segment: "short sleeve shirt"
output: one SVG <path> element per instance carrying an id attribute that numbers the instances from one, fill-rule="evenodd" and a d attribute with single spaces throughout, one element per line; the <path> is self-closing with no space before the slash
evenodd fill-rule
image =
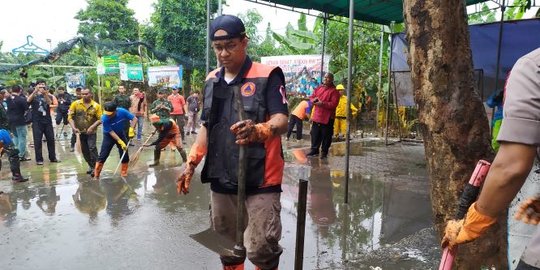
<path id="1" fill-rule="evenodd" d="M 117 108 L 116 113 L 114 117 L 110 117 L 106 115 L 102 115 L 103 132 L 106 133 L 113 131 L 117 134 L 124 134 L 126 125 L 124 124 L 128 121 L 132 120 L 135 116 L 125 109 L 121 108 Z"/>
<path id="2" fill-rule="evenodd" d="M 9 132 L 4 129 L 0 129 L 0 143 L 1 143 L 5 146 L 12 144 L 12 141 Z"/>
<path id="3" fill-rule="evenodd" d="M 504 104 L 504 115 L 501 128 L 497 139 L 500 141 L 512 142 L 540 146 L 540 48 L 539 48 L 520 58 L 514 66 L 508 79 Z"/>

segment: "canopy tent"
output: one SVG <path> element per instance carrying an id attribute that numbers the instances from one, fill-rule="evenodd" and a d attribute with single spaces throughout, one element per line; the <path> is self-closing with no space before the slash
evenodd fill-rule
<path id="1" fill-rule="evenodd" d="M 403 0 L 388 0 L 384 1 L 370 0 L 354 0 L 354 19 L 363 21 L 376 23 L 386 25 L 390 25 L 391 22 L 403 22 Z M 268 2 L 297 8 L 308 9 L 312 9 L 339 16 L 349 17 L 349 0 L 249 0 L 252 2 L 259 2 L 261 3 Z M 470 5 L 483 2 L 487 2 L 489 0 L 466 0 L 466 4 Z"/>

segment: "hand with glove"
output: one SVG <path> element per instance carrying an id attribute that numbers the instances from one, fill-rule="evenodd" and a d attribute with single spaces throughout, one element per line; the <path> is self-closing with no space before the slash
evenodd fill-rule
<path id="1" fill-rule="evenodd" d="M 482 214 L 476 210 L 476 203 L 473 203 L 469 208 L 465 219 L 448 221 L 447 225 L 445 229 L 445 234 L 442 240 L 441 246 L 444 248 L 447 247 L 452 250 L 457 245 L 472 241 L 481 236 L 492 224 L 496 222 L 495 218 Z"/>
<path id="2" fill-rule="evenodd" d="M 183 172 L 177 180 L 177 193 L 180 194 L 182 193 L 185 194 L 189 193 L 189 189 L 190 183 L 194 173 L 195 169 L 202 159 L 206 153 L 207 149 L 206 145 L 202 145 L 196 142 L 192 146 L 186 164 L 186 166 Z"/>
<path id="3" fill-rule="evenodd" d="M 119 139 L 118 138 L 117 142 L 120 146 L 122 149 L 122 150 L 126 150 L 127 149 L 127 145 L 126 144 L 123 140 Z"/>
<path id="4" fill-rule="evenodd" d="M 230 130 L 236 135 L 236 144 L 247 144 L 255 142 L 263 142 L 272 136 L 273 134 L 271 127 L 268 123 L 260 123 L 256 124 L 251 120 L 243 120 L 245 121 L 240 121 L 231 126 Z"/>
<path id="5" fill-rule="evenodd" d="M 519 220 L 527 224 L 536 225 L 540 224 L 540 197 L 535 197 L 537 198 L 530 198 L 523 202 L 519 207 L 515 215 L 515 219 Z"/>
<path id="6" fill-rule="evenodd" d="M 128 135 L 128 137 L 131 138 L 135 137 L 135 134 L 134 129 L 131 125 L 129 128 Z"/>

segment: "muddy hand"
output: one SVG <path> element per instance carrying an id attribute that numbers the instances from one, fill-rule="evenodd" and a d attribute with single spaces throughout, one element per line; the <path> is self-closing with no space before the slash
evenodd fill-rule
<path id="1" fill-rule="evenodd" d="M 272 136 L 272 132 L 269 123 L 262 123 L 256 124 L 251 120 L 243 120 L 245 121 L 240 121 L 234 124 L 230 129 L 236 136 L 236 144 L 247 144 L 255 142 L 263 142 Z"/>
<path id="2" fill-rule="evenodd" d="M 536 225 L 540 224 L 540 197 L 535 197 L 537 198 L 530 198 L 525 201 L 519 206 L 517 211 L 515 215 L 515 219 L 519 220 L 527 224 Z"/>
<path id="3" fill-rule="evenodd" d="M 185 168 L 183 172 L 180 176 L 177 181 L 177 193 L 180 194 L 185 194 L 189 193 L 189 189 L 190 183 L 194 173 L 195 167 L 195 165 L 191 163 L 187 163 Z"/>
<path id="4" fill-rule="evenodd" d="M 495 218 L 485 215 L 481 213 L 476 210 L 476 203 L 473 203 L 469 208 L 465 219 L 459 220 L 450 220 L 447 225 L 445 229 L 445 234 L 442 241 L 441 246 L 444 248 L 448 246 L 451 249 L 460 244 L 469 242 L 474 240 L 481 236 L 492 224 L 496 222 Z"/>

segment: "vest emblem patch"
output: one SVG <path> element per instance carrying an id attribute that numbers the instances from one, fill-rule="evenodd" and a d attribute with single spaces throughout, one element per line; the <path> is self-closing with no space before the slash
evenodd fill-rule
<path id="1" fill-rule="evenodd" d="M 250 96 L 254 95 L 256 88 L 255 84 L 252 82 L 247 82 L 241 86 L 241 92 L 242 96 L 246 97 L 250 97 Z"/>

